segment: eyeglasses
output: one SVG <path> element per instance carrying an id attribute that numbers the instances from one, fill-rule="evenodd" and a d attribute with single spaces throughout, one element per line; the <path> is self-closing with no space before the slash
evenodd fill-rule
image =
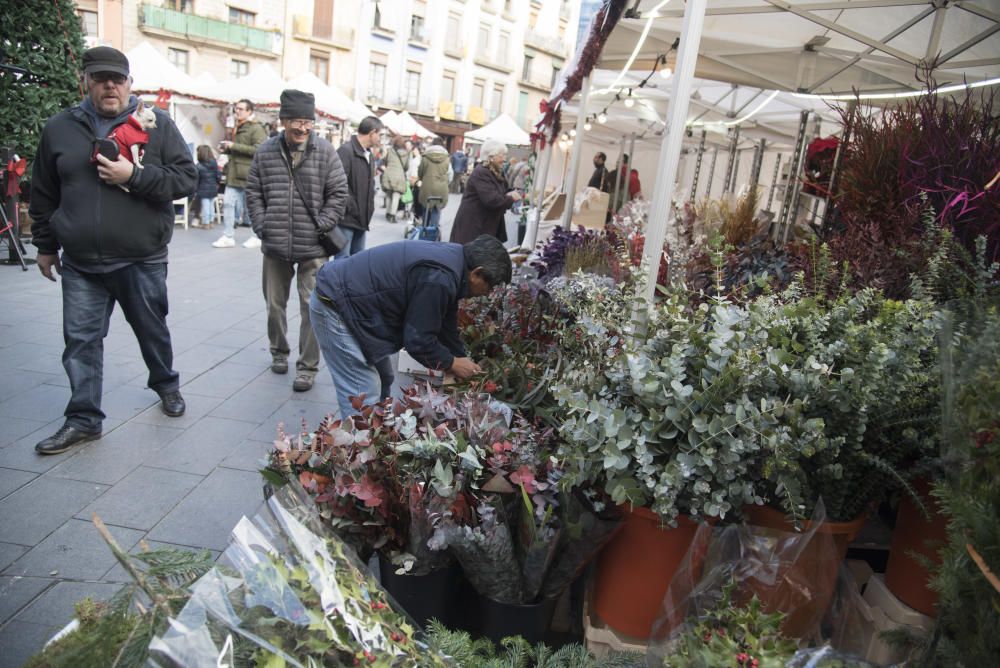
<path id="1" fill-rule="evenodd" d="M 308 129 L 314 127 L 315 121 L 313 120 L 284 120 L 286 127 L 297 129 Z"/>
<path id="2" fill-rule="evenodd" d="M 119 73 L 107 72 L 96 72 L 90 74 L 90 78 L 96 83 L 102 84 L 111 81 L 117 85 L 123 85 L 126 81 L 128 77 Z"/>

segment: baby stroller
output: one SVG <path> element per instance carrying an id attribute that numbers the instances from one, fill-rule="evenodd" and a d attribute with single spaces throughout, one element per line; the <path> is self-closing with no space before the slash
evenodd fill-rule
<path id="1" fill-rule="evenodd" d="M 417 240 L 440 241 L 441 236 L 439 223 L 430 224 L 430 218 L 431 214 L 443 201 L 443 197 L 427 197 L 427 203 L 422 217 L 419 221 L 414 219 L 412 226 L 408 226 L 406 230 L 405 238 L 409 240 Z"/>

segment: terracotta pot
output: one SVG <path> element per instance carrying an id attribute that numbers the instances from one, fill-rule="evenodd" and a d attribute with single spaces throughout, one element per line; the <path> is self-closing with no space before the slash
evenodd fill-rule
<path id="1" fill-rule="evenodd" d="M 885 583 L 893 594 L 905 604 L 925 615 L 936 617 L 937 593 L 928 587 L 930 574 L 923 564 L 912 556 L 911 552 L 918 554 L 938 566 L 942 561 L 938 552 L 947 541 L 946 522 L 935 499 L 930 494 L 932 485 L 926 480 L 919 480 L 913 485 L 930 515 L 929 521 L 907 493 L 902 496 L 898 511 L 885 573 Z"/>
<path id="2" fill-rule="evenodd" d="M 776 551 L 781 557 L 781 561 L 772 564 L 774 571 L 746 581 L 748 594 L 756 594 L 767 610 L 784 612 L 787 616 L 782 628 L 785 634 L 794 638 L 808 637 L 816 631 L 833 596 L 839 569 L 844 560 L 848 546 L 865 524 L 865 514 L 849 522 L 822 522 L 807 544 L 798 544 L 798 538 L 813 528 L 810 521 L 800 522 L 801 532 L 797 531 L 794 525 L 783 512 L 766 506 L 745 506 L 744 511 L 748 524 L 788 534 L 780 538 Z"/>
<path id="3" fill-rule="evenodd" d="M 594 610 L 602 620 L 617 631 L 636 638 L 645 639 L 649 637 L 654 622 L 660 614 L 665 594 L 678 567 L 684 558 L 694 538 L 699 524 L 686 517 L 678 517 L 678 526 L 661 528 L 659 517 L 647 508 L 627 508 L 621 529 L 603 550 L 598 558 L 594 589 Z"/>

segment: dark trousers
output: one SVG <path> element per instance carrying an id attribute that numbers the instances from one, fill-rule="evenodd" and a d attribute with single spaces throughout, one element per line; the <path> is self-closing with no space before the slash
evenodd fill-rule
<path id="1" fill-rule="evenodd" d="M 62 359 L 71 387 L 71 398 L 65 410 L 66 423 L 75 428 L 89 432 L 101 431 L 104 414 L 101 409 L 103 374 L 103 341 L 109 330 L 109 321 L 117 301 L 137 338 L 143 358 L 149 371 L 148 386 L 160 395 L 179 389 L 179 374 L 172 369 L 173 358 L 170 336 L 166 321 L 168 310 L 166 282 L 167 263 L 144 264 L 137 263 L 109 273 L 97 274 L 81 272 L 65 264 L 61 267 L 63 303 L 63 328 L 65 347 Z"/>

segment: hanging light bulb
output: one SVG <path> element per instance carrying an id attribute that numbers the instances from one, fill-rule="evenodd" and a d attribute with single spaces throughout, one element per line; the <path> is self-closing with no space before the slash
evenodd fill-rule
<path id="1" fill-rule="evenodd" d="M 665 66 L 660 70 L 661 77 L 665 79 L 669 79 L 672 75 L 672 68 Z"/>
<path id="2" fill-rule="evenodd" d="M 592 129 L 592 125 L 589 119 L 590 118 L 588 118 L 584 125 L 584 129 L 585 131 L 589 131 Z"/>
<path id="3" fill-rule="evenodd" d="M 606 113 L 602 112 L 597 116 L 597 118 L 598 122 L 602 124 L 606 123 L 607 119 Z"/>
<path id="4" fill-rule="evenodd" d="M 570 139 L 569 138 L 568 134 L 564 132 L 561 136 L 561 140 L 562 142 L 566 142 Z"/>
<path id="5" fill-rule="evenodd" d="M 633 107 L 635 101 L 632 96 L 632 89 L 629 89 L 628 96 L 625 98 L 624 103 L 625 107 L 629 108 Z"/>
<path id="6" fill-rule="evenodd" d="M 576 137 L 577 133 L 575 129 L 575 128 L 569 130 L 569 136 L 572 138 Z"/>

